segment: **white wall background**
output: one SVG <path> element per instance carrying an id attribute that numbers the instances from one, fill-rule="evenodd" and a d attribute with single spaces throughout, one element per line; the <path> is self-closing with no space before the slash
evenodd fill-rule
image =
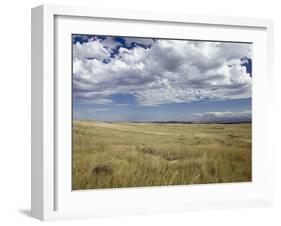
<path id="1" fill-rule="evenodd" d="M 192 212 L 173 214 L 124 217 L 103 219 L 50 222 L 50 225 L 168 225 L 236 225 L 281 225 L 281 191 L 281 150 L 279 142 L 281 133 L 279 128 L 281 124 L 279 118 L 281 114 L 281 85 L 279 61 L 281 60 L 281 43 L 281 17 L 279 1 L 269 0 L 252 1 L 238 0 L 233 1 L 219 0 L 192 0 L 173 0 L 169 1 L 159 0 L 144 0 L 140 1 L 128 0 L 82 0 L 78 1 L 70 0 L 45 1 L 25 0 L 9 0 L 1 2 L 0 13 L 0 112 L 0 139 L 1 145 L 0 154 L 0 225 L 37 225 L 42 223 L 29 216 L 30 200 L 30 82 L 30 8 L 45 3 L 80 5 L 102 8 L 145 10 L 175 12 L 198 14 L 224 15 L 271 18 L 275 20 L 275 108 L 270 121 L 271 137 L 270 141 L 275 152 L 275 177 L 276 203 L 274 207 L 266 208 L 223 210 Z"/>

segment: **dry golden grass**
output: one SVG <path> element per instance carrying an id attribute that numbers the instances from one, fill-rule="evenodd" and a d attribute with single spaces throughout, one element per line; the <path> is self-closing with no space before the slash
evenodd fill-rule
<path id="1" fill-rule="evenodd" d="M 117 188 L 126 187 L 195 184 L 233 182 L 242 182 L 251 181 L 251 124 L 162 124 L 140 123 L 106 123 L 90 121 L 73 121 L 73 189 Z"/>

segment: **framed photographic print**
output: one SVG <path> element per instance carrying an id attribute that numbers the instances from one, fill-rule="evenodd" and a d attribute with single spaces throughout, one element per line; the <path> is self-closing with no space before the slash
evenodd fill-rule
<path id="1" fill-rule="evenodd" d="M 272 21 L 261 19 L 150 13 L 106 11 L 86 8 L 45 5 L 32 9 L 32 216 L 43 220 L 122 215 L 218 208 L 270 205 L 272 201 L 272 153 L 266 141 L 266 119 L 271 107 L 267 100 L 270 94 L 272 59 Z"/>

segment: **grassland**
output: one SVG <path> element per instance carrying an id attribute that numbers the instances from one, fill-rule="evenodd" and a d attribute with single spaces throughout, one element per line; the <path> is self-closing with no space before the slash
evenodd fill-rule
<path id="1" fill-rule="evenodd" d="M 107 123 L 91 121 L 73 121 L 73 190 L 84 189 L 128 187 L 193 184 L 235 182 L 242 182 L 251 181 L 251 123 L 237 124 L 164 124 L 142 123 Z"/>

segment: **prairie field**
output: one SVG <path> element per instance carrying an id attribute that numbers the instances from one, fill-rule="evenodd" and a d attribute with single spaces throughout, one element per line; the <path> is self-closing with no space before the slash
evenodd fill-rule
<path id="1" fill-rule="evenodd" d="M 72 186 L 73 190 L 86 189 L 114 188 L 171 185 L 201 184 L 210 183 L 241 182 L 251 181 L 252 176 L 251 147 L 251 123 L 223 124 L 175 124 L 171 123 L 167 124 L 145 123 L 108 123 L 93 121 L 73 121 L 73 151 Z"/>

